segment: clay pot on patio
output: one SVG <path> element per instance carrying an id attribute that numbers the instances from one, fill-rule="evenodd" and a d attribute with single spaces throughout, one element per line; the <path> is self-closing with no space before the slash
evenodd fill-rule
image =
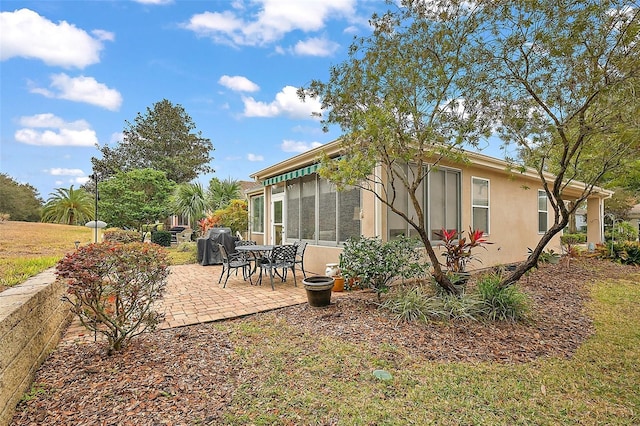
<path id="1" fill-rule="evenodd" d="M 332 289 L 333 292 L 340 292 L 344 291 L 345 278 L 340 276 L 336 276 L 338 277 L 334 277 L 334 285 Z"/>
<path id="2" fill-rule="evenodd" d="M 313 307 L 321 307 L 328 306 L 330 303 L 332 289 L 334 285 L 334 278 L 326 276 L 312 276 L 304 279 L 303 284 L 306 292 L 309 305 Z"/>

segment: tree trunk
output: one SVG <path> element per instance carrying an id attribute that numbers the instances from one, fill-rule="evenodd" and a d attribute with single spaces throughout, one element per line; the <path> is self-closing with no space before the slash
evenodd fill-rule
<path id="1" fill-rule="evenodd" d="M 437 284 L 441 286 L 447 293 L 456 295 L 460 295 L 460 290 L 456 287 L 453 284 L 442 270 L 438 259 L 429 239 L 426 234 L 423 230 L 417 229 L 419 233 L 433 267 L 433 276 Z"/>

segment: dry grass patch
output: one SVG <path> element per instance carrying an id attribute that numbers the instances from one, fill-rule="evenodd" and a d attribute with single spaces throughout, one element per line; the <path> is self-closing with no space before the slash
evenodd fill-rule
<path id="1" fill-rule="evenodd" d="M 75 249 L 75 240 L 84 245 L 93 241 L 93 234 L 91 229 L 81 226 L 73 226 L 56 224 L 8 221 L 0 223 L 0 291 L 8 287 L 18 284 L 50 267 L 54 266 L 67 253 Z"/>

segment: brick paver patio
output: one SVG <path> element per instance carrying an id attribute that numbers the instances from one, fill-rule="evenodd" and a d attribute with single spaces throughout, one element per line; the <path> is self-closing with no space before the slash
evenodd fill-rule
<path id="1" fill-rule="evenodd" d="M 276 278 L 274 279 L 275 291 L 271 289 L 269 277 L 263 277 L 262 286 L 255 285 L 256 277 L 253 277 L 254 285 L 244 280 L 241 275 L 237 276 L 232 272 L 225 289 L 218 281 L 222 269 L 221 265 L 202 266 L 198 264 L 172 266 L 164 297 L 159 308 L 160 312 L 165 312 L 165 320 L 159 328 L 171 328 L 237 317 L 307 302 L 306 293 L 302 284 L 303 277 L 301 272 L 296 274 L 297 287 L 294 286 L 294 277 L 290 273 L 285 283 Z M 77 318 L 69 328 L 63 339 L 66 342 L 93 340 L 94 336 L 81 326 Z"/>

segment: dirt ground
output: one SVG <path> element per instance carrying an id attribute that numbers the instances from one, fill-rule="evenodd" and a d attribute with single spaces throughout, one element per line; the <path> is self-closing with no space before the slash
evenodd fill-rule
<path id="1" fill-rule="evenodd" d="M 243 377 L 251 377 L 232 362 L 233 346 L 225 329 L 206 324 L 146 334 L 136 339 L 124 353 L 111 357 L 104 356 L 104 347 L 97 343 L 78 345 L 61 345 L 39 369 L 29 400 L 19 403 L 12 425 L 75 424 L 184 424 L 186 419 L 201 418 L 207 423 L 219 419 L 237 387 L 242 385 Z M 638 273 L 638 268 L 626 267 L 592 259 L 571 262 L 571 265 L 546 265 L 519 283 L 535 304 L 535 315 L 527 323 L 399 323 L 377 307 L 375 295 L 367 292 L 356 292 L 337 299 L 327 308 L 312 308 L 305 304 L 256 315 L 283 318 L 291 327 L 351 342 L 369 343 L 373 351 L 383 342 L 392 344 L 419 360 L 435 360 L 443 362 L 477 362 L 520 363 L 546 357 L 570 357 L 594 329 L 585 307 L 590 282 L 624 276 L 630 272 Z M 252 321 L 250 317 L 230 321 Z M 180 396 L 166 399 L 167 394 Z"/>

